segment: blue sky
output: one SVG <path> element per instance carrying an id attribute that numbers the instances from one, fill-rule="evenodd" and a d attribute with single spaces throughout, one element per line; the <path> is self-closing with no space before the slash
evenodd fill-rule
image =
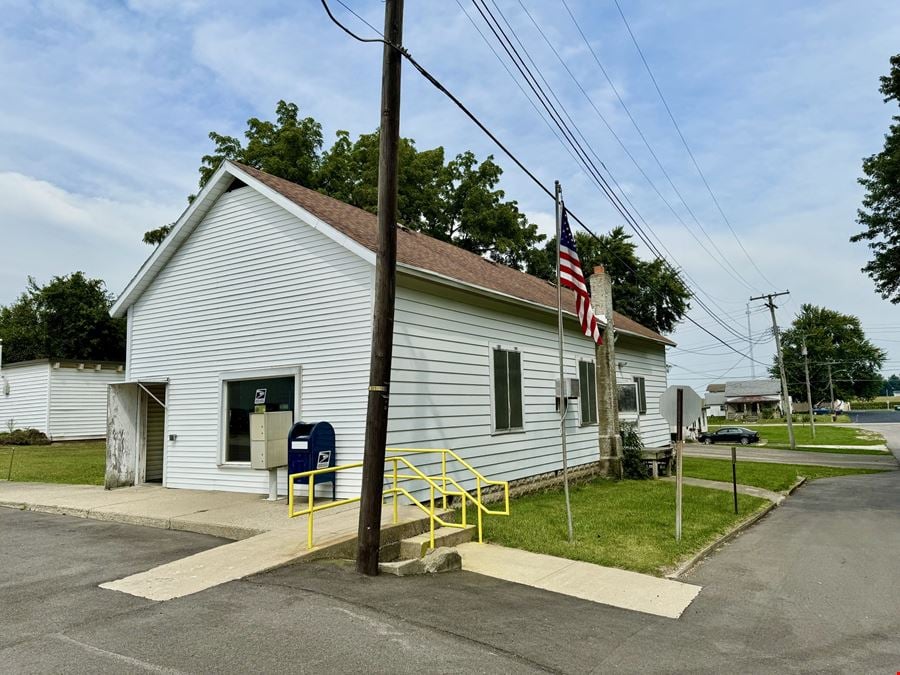
<path id="1" fill-rule="evenodd" d="M 0 304 L 12 302 L 31 274 L 41 281 L 79 269 L 104 279 L 118 293 L 151 250 L 139 241 L 144 230 L 176 219 L 197 185 L 199 158 L 211 149 L 208 131 L 240 135 L 249 116 L 271 117 L 278 98 L 290 99 L 323 124 L 328 143 L 338 128 L 358 134 L 377 127 L 381 48 L 354 42 L 329 22 L 318 0 L 263 2 L 144 0 L 105 2 L 0 0 L 6 26 L 0 37 L 0 79 L 5 85 L 0 113 Z M 734 229 L 769 281 L 793 292 L 778 314 L 786 324 L 804 301 L 859 315 L 874 341 L 889 351 L 888 371 L 900 372 L 900 309 L 880 299 L 859 269 L 867 259 L 865 246 L 848 243 L 862 191 L 856 183 L 862 157 L 879 150 L 893 109 L 883 104 L 876 88 L 892 54 L 900 50 L 900 4 L 893 2 L 656 2 L 619 0 L 668 101 Z M 771 288 L 749 264 L 704 188 L 655 93 L 612 0 L 568 2 L 610 76 L 672 180 L 715 244 L 701 233 L 647 151 L 559 0 L 523 0 L 583 87 L 637 161 L 708 250 L 704 251 L 647 183 L 532 26 L 517 0 L 496 0 L 578 126 L 672 256 L 738 331 L 746 331 L 745 304 L 751 291 L 714 261 L 716 247 L 757 292 Z M 569 206 L 599 232 L 622 222 L 530 107 L 455 1 L 407 2 L 404 42 L 413 54 L 476 112 L 548 184 L 561 180 Z M 480 157 L 494 152 L 506 170 L 502 186 L 544 230 L 552 228 L 552 205 L 464 116 L 409 68 L 404 69 L 402 131 L 422 148 L 444 145 L 449 154 L 471 149 Z M 693 326 L 685 325 L 674 336 L 687 351 L 673 350 L 671 380 L 702 387 L 711 379 L 749 376 L 750 364 Z M 384 6 L 377 0 L 345 0 L 378 27 Z M 370 31 L 333 1 L 335 12 L 361 34 Z M 759 336 L 768 324 L 766 313 L 752 313 L 752 331 Z M 755 357 L 768 363 L 772 342 L 755 344 Z M 728 336 L 699 310 L 691 315 L 719 335 Z M 469 0 L 460 1 L 483 28 Z"/>

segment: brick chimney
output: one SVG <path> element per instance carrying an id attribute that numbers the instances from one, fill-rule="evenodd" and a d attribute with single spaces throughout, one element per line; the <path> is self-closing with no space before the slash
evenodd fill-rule
<path id="1" fill-rule="evenodd" d="M 591 301 L 596 316 L 603 324 L 602 334 L 603 344 L 597 346 L 595 355 L 599 438 L 599 456 L 601 464 L 607 474 L 622 477 L 621 457 L 622 453 L 618 409 L 618 393 L 616 379 L 616 364 L 614 342 L 612 296 L 611 281 L 603 266 L 595 267 L 589 280 L 591 293 Z"/>

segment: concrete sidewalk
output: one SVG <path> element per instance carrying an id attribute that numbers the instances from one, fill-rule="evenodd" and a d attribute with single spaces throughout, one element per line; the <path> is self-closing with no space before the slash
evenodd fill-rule
<path id="1" fill-rule="evenodd" d="M 457 547 L 463 559 L 463 569 L 480 574 L 615 607 L 676 619 L 685 611 L 701 590 L 699 586 L 624 570 L 489 544 L 467 543 Z"/>
<path id="2" fill-rule="evenodd" d="M 321 555 L 324 550 L 351 544 L 356 539 L 358 527 L 358 509 L 356 504 L 347 504 L 317 513 L 314 519 L 314 548 L 307 549 L 307 520 L 305 516 L 289 518 L 285 498 L 271 503 L 261 495 L 227 492 L 169 489 L 156 486 L 143 486 L 110 490 L 97 486 L 0 482 L 0 506 L 166 529 L 180 530 L 216 536 L 236 541 L 121 579 L 106 583 L 101 587 L 155 600 L 167 600 L 187 595 L 253 574 L 260 573 L 314 555 Z M 425 518 L 420 510 L 412 506 L 400 506 L 398 527 L 415 529 Z M 381 527 L 392 527 L 392 509 L 384 508 Z"/>
<path id="3" fill-rule="evenodd" d="M 739 484 L 736 487 L 738 493 L 748 495 L 765 499 L 779 505 L 785 499 L 785 495 L 783 494 L 754 486 Z M 684 476 L 683 479 L 683 484 L 729 492 L 733 492 L 733 484 L 729 482 L 724 482 Z M 676 481 L 675 477 L 667 477 L 661 480 L 672 482 Z"/>

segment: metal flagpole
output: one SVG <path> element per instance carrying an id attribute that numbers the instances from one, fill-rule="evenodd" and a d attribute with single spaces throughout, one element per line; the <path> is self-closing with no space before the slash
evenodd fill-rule
<path id="1" fill-rule="evenodd" d="M 556 262 L 556 272 L 558 303 L 559 364 L 559 397 L 561 441 L 563 469 L 563 483 L 567 518 L 568 538 L 569 543 L 574 543 L 572 515 L 569 492 L 566 435 L 566 427 L 567 399 L 565 395 L 564 380 L 564 343 L 560 265 L 560 258 L 562 210 L 561 187 L 559 181 L 555 181 L 556 209 L 556 237 L 557 241 Z"/>

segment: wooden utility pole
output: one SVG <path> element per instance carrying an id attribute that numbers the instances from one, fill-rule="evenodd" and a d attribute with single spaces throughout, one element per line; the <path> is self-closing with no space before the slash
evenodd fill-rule
<path id="1" fill-rule="evenodd" d="M 795 449 L 796 445 L 792 422 L 792 415 L 783 358 L 780 334 L 775 315 L 776 306 L 773 300 L 776 297 L 789 294 L 789 291 L 772 293 L 750 298 L 751 302 L 758 300 L 766 300 L 766 305 L 770 311 L 776 345 L 777 355 L 781 379 L 782 397 L 782 407 L 786 417 L 787 423 L 790 449 Z"/>
<path id="2" fill-rule="evenodd" d="M 398 200 L 398 161 L 402 54 L 397 49 L 402 43 L 403 0 L 385 0 L 384 38 L 381 103 L 378 190 L 377 244 L 371 355 L 358 536 L 357 571 L 363 574 L 373 576 L 378 574 L 381 520 L 393 337 L 396 258 L 396 224 Z"/>
<path id="3" fill-rule="evenodd" d="M 811 386 L 809 374 L 808 352 L 805 338 L 804 336 L 802 344 L 802 354 L 804 358 L 805 377 L 807 394 L 809 419 L 811 435 L 814 440 L 816 436 L 813 408 L 811 396 Z"/>

